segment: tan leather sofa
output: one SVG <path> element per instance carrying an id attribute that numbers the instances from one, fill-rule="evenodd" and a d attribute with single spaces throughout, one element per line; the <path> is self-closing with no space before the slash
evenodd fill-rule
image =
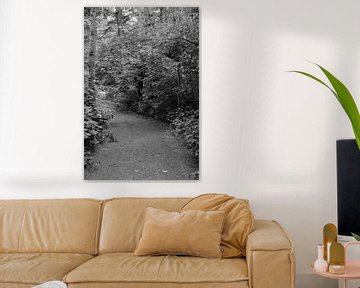
<path id="1" fill-rule="evenodd" d="M 220 259 L 211 259 L 183 256 L 150 256 L 140 257 L 131 255 L 141 235 L 145 207 L 150 206 L 171 211 L 178 211 L 189 199 L 185 198 L 118 198 L 104 201 L 89 199 L 43 200 L 0 200 L 0 288 L 28 287 L 51 280 L 62 280 L 72 288 L 118 287 L 125 288 L 238 288 L 246 287 L 255 288 L 294 288 L 294 258 L 291 242 L 282 228 L 275 222 L 267 220 L 256 220 L 255 231 L 249 235 L 246 258 Z"/>

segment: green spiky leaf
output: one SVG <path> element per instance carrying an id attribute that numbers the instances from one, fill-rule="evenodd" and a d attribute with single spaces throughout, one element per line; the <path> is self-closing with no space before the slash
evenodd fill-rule
<path id="1" fill-rule="evenodd" d="M 351 233 L 354 238 L 358 241 L 360 241 L 360 235 L 353 233 Z"/>
<path id="2" fill-rule="evenodd" d="M 315 63 L 325 75 L 331 84 L 332 88 L 324 82 L 318 78 L 308 73 L 301 71 L 293 70 L 288 72 L 292 72 L 304 75 L 320 83 L 329 89 L 339 102 L 341 106 L 342 106 L 350 121 L 353 129 L 356 140 L 359 149 L 360 151 L 360 115 L 357 107 L 353 97 L 345 85 L 332 74 L 328 70 Z"/>

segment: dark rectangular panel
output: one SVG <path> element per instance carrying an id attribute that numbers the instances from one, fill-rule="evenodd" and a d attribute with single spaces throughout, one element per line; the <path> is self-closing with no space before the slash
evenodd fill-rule
<path id="1" fill-rule="evenodd" d="M 352 231 L 360 235 L 360 152 L 355 140 L 337 140 L 337 198 L 338 220 L 338 231 L 339 235 L 350 236 Z"/>

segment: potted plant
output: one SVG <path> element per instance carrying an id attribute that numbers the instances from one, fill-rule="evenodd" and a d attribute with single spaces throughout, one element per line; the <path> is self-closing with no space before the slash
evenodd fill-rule
<path id="1" fill-rule="evenodd" d="M 318 64 L 314 63 L 315 65 L 319 67 L 329 81 L 330 85 L 326 84 L 325 82 L 314 76 L 306 72 L 296 70 L 288 71 L 304 75 L 320 83 L 329 89 L 336 98 L 344 110 L 348 117 L 351 123 L 354 132 L 356 143 L 353 151 L 357 153 L 355 159 L 350 159 L 350 162 L 355 161 L 360 161 L 358 155 L 359 155 L 356 151 L 356 144 L 360 152 L 360 116 L 359 111 L 353 97 L 345 85 L 332 74 L 327 70 Z M 345 180 L 352 183 L 359 183 L 358 179 L 360 171 L 356 171 L 355 179 L 347 179 Z M 358 241 L 360 241 L 360 235 L 351 232 L 352 236 Z M 357 217 L 356 215 L 358 211 L 352 212 L 351 217 Z M 356 192 L 360 189 L 357 185 L 355 188 Z M 345 177 L 349 178 L 349 174 Z M 339 184 L 339 177 L 338 179 L 338 186 Z M 348 189 L 344 189 L 348 192 Z"/>

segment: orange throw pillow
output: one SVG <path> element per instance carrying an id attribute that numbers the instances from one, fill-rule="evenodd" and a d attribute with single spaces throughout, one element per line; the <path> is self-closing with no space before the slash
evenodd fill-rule
<path id="1" fill-rule="evenodd" d="M 150 207 L 146 208 L 145 220 L 141 238 L 138 243 L 133 255 L 141 256 L 150 255 L 189 255 L 210 258 L 221 258 L 221 235 L 225 213 L 224 211 L 197 211 L 191 210 L 183 212 L 170 212 Z"/>
<path id="2" fill-rule="evenodd" d="M 222 257 L 224 258 L 241 257 L 246 256 L 246 243 L 248 234 L 254 230 L 254 218 L 247 201 L 238 199 L 228 195 L 222 194 L 203 194 L 191 200 L 182 207 L 181 211 L 196 210 L 216 211 L 221 210 L 226 212 L 221 243 L 222 251 Z"/>

